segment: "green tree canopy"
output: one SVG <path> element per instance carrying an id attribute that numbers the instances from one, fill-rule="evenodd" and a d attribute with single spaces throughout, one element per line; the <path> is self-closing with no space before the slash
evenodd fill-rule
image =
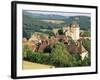
<path id="1" fill-rule="evenodd" d="M 53 46 L 52 45 L 51 57 L 51 61 L 54 65 L 55 63 L 55 66 L 60 66 L 58 67 L 63 66 L 63 67 L 66 66 L 66 67 L 70 65 L 71 57 L 71 56 L 67 50 L 66 49 L 64 43 L 60 42 L 58 43 Z"/>
<path id="2" fill-rule="evenodd" d="M 59 35 L 63 35 L 64 34 L 62 29 L 59 29 L 58 32 Z"/>

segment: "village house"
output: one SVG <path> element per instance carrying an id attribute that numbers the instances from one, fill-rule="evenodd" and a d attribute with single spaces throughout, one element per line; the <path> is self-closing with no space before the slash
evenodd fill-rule
<path id="1" fill-rule="evenodd" d="M 29 48 L 34 52 L 35 51 L 37 46 L 31 41 L 30 41 L 25 38 L 24 37 L 22 41 L 24 46 L 28 46 L 28 48 Z"/>
<path id="2" fill-rule="evenodd" d="M 82 44 L 82 41 L 79 34 L 80 34 L 80 28 L 78 23 L 77 22 L 73 22 L 73 23 L 69 25 L 65 25 L 63 29 L 63 33 L 65 34 L 59 35 L 58 32 L 59 29 L 53 29 L 53 31 L 55 35 L 56 36 L 51 36 L 51 38 L 49 38 L 47 34 L 46 36 L 45 34 L 41 36 L 42 35 L 37 32 L 34 33 L 28 41 L 26 38 L 23 38 L 23 43 L 24 45 L 28 45 L 29 48 L 33 50 L 31 51 L 43 52 L 44 52 L 44 51 L 48 46 L 53 45 L 58 42 L 64 42 L 65 45 L 70 53 L 79 53 L 79 55 L 80 55 L 82 60 L 84 60 L 85 57 L 88 57 L 88 52 L 84 47 Z M 71 40 L 69 39 L 72 38 L 72 39 L 74 42 L 75 43 L 70 43 Z"/>
<path id="3" fill-rule="evenodd" d="M 27 41 L 26 37 L 25 39 L 24 37 L 22 40 L 22 43 L 26 43 Z"/>
<path id="4" fill-rule="evenodd" d="M 53 45 L 58 42 L 56 38 L 52 38 L 50 39 L 42 40 L 42 43 L 38 46 L 37 51 L 39 52 L 43 52 L 48 46 Z"/>
<path id="5" fill-rule="evenodd" d="M 48 46 L 48 42 L 44 40 L 43 40 L 41 44 L 38 46 L 37 51 L 39 52 L 43 52 L 46 47 Z"/>
<path id="6" fill-rule="evenodd" d="M 64 35 L 57 35 L 56 38 L 58 41 L 63 41 L 64 43 L 68 43 L 68 37 L 67 37 Z"/>
<path id="7" fill-rule="evenodd" d="M 84 60 L 85 57 L 88 57 L 88 52 L 82 44 L 82 40 L 80 38 L 77 42 L 78 50 L 80 54 L 82 60 Z"/>
<path id="8" fill-rule="evenodd" d="M 78 53 L 81 57 L 81 60 L 84 60 L 85 57 L 88 57 L 88 51 L 83 47 L 85 46 L 83 46 L 81 41 L 77 41 L 76 43 L 71 44 L 70 43 L 67 47 L 70 53 L 74 54 Z"/>

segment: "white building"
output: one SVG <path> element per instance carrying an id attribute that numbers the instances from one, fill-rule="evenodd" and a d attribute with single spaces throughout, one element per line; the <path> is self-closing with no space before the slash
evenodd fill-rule
<path id="1" fill-rule="evenodd" d="M 63 27 L 63 31 L 65 34 L 65 36 L 69 36 L 75 41 L 77 41 L 79 39 L 80 29 L 79 24 L 75 22 L 74 21 L 71 25 L 67 26 L 65 25 L 64 29 Z"/>

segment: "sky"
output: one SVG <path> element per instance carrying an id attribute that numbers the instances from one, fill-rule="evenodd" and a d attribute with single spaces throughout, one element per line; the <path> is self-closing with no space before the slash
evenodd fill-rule
<path id="1" fill-rule="evenodd" d="M 42 14 L 49 15 L 50 14 L 55 15 L 68 16 L 89 16 L 90 18 L 91 14 L 89 13 L 85 13 L 73 12 L 60 12 L 48 11 L 41 11 L 29 10 L 25 10 L 26 12 L 33 13 Z"/>

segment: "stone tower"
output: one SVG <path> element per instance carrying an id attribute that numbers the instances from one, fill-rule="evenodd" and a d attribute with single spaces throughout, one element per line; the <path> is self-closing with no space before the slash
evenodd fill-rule
<path id="1" fill-rule="evenodd" d="M 80 29 L 80 28 L 78 23 L 74 21 L 70 26 L 71 29 L 70 30 L 71 33 L 73 34 L 72 39 L 76 41 L 79 39 Z"/>
<path id="2" fill-rule="evenodd" d="M 65 36 L 69 36 L 75 41 L 77 41 L 79 38 L 80 28 L 78 23 L 74 21 L 73 20 L 72 24 L 69 25 L 64 27 L 63 30 L 65 34 Z"/>

